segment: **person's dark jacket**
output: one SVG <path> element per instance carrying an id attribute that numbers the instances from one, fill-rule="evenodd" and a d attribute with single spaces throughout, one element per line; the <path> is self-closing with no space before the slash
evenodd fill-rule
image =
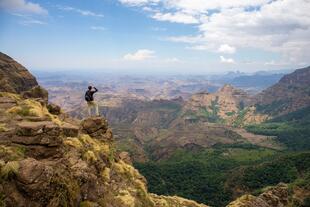
<path id="1" fill-rule="evenodd" d="M 93 94 L 99 91 L 98 90 L 98 89 L 94 87 L 92 88 L 95 90 L 90 89 L 92 90 L 87 90 L 86 94 L 87 92 L 87 94 L 90 98 L 89 102 L 90 101 L 94 101 Z"/>

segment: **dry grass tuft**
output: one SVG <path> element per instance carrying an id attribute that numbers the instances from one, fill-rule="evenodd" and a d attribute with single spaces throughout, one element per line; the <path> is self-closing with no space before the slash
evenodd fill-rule
<path id="1" fill-rule="evenodd" d="M 17 161 L 10 161 L 6 163 L 1 169 L 1 177 L 4 179 L 8 179 L 9 177 L 17 174 L 19 169 L 19 162 Z"/>

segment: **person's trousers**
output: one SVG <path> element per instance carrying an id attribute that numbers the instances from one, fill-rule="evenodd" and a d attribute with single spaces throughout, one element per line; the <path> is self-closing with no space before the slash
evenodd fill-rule
<path id="1" fill-rule="evenodd" d="M 96 114 L 98 117 L 99 115 L 99 111 L 98 104 L 94 101 L 88 101 L 87 103 L 88 109 L 88 113 L 90 117 L 92 113 L 91 113 L 93 108 L 95 108 Z"/>

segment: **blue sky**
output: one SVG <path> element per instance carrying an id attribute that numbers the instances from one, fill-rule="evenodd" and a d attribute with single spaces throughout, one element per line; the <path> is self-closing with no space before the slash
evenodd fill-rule
<path id="1" fill-rule="evenodd" d="M 310 4 L 308 0 L 233 0 L 229 1 L 219 0 L 89 0 L 56 0 L 52 1 L 34 0 L 0 0 L 0 51 L 4 52 L 13 57 L 30 69 L 51 70 L 72 70 L 76 69 L 87 70 L 93 69 L 111 72 L 131 72 L 210 73 L 237 70 L 248 72 L 259 70 L 291 68 L 299 68 L 309 64 L 310 28 Z"/>

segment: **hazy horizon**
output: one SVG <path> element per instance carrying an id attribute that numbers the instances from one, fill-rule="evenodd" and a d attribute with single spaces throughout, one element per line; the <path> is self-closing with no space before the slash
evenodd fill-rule
<path id="1" fill-rule="evenodd" d="M 223 76 L 231 74 L 252 75 L 264 73 L 269 74 L 287 74 L 302 68 L 291 68 L 277 69 L 267 70 L 245 71 L 236 70 L 218 71 L 202 71 L 204 72 L 190 70 L 188 71 L 171 71 L 143 70 L 145 71 L 139 70 L 126 70 L 92 69 L 55 69 L 51 70 L 47 69 L 34 69 L 28 68 L 30 72 L 34 73 L 36 75 L 56 75 L 57 73 L 71 75 L 82 76 L 86 74 L 93 75 L 103 75 L 120 76 L 118 77 L 125 76 L 133 76 L 142 77 L 155 76 L 160 77 L 183 76 Z"/>

